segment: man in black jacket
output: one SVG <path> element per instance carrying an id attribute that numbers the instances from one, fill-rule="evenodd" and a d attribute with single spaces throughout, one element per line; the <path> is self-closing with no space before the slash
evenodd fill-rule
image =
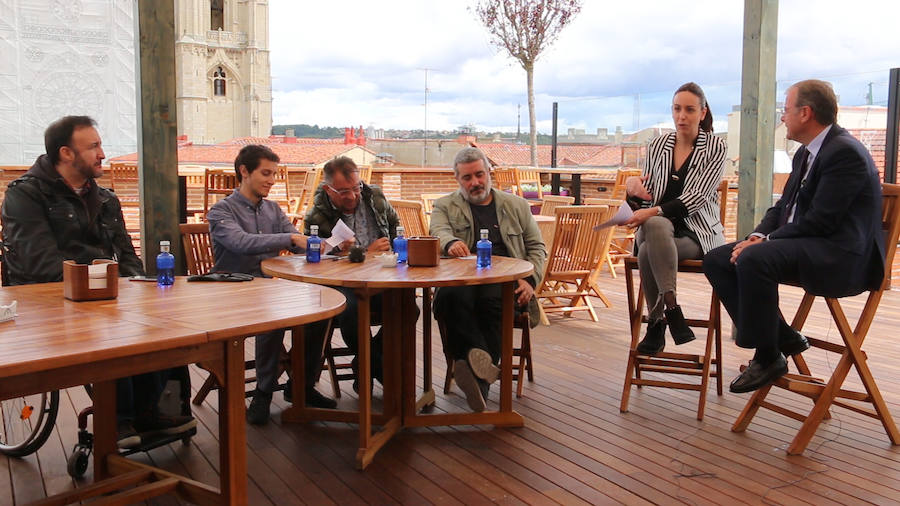
<path id="1" fill-rule="evenodd" d="M 144 275 L 142 263 L 136 254 L 125 228 L 120 203 L 114 193 L 97 185 L 95 179 L 103 174 L 102 161 L 105 157 L 94 120 L 86 116 L 66 116 L 51 124 L 45 132 L 46 154 L 40 156 L 26 174 L 9 184 L 0 213 L 2 221 L 4 276 L 13 285 L 63 281 L 62 264 L 65 259 L 87 264 L 98 257 L 118 261 L 120 276 Z M 192 417 L 170 417 L 159 415 L 156 406 L 168 376 L 167 370 L 119 379 L 117 383 L 117 410 L 120 447 L 133 447 L 141 444 L 141 437 L 161 434 L 177 434 L 197 425 Z"/>
<path id="2" fill-rule="evenodd" d="M 750 364 L 730 385 L 731 391 L 737 393 L 753 391 L 774 381 L 787 372 L 786 356 L 794 355 L 809 349 L 808 341 L 785 322 L 778 312 L 778 283 L 796 283 L 815 296 L 844 297 L 877 288 L 883 280 L 885 248 L 881 227 L 881 187 L 873 160 L 864 146 L 836 123 L 837 101 L 831 86 L 824 81 L 806 80 L 788 88 L 782 116 L 788 138 L 804 144 L 794 155 L 792 172 L 781 197 L 767 212 L 755 230 L 747 239 L 711 250 L 703 260 L 706 275 L 736 325 L 738 346 L 757 350 Z"/>

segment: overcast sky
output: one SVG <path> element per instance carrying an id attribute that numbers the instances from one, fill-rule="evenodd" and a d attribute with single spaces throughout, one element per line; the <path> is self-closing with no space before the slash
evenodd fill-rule
<path id="1" fill-rule="evenodd" d="M 447 131 L 471 123 L 478 129 L 516 131 L 517 105 L 521 104 L 521 131 L 528 131 L 526 76 L 520 65 L 490 44 L 487 33 L 471 10 L 474 0 L 392 0 L 385 2 L 354 0 L 313 1 L 275 0 L 270 1 L 270 39 L 273 86 L 273 124 L 302 123 L 329 126 L 371 125 L 377 128 L 424 128 Z M 635 0 L 625 1 L 585 0 L 580 15 L 564 29 L 558 41 L 538 59 L 535 72 L 536 103 L 539 131 L 550 133 L 553 101 L 559 101 L 559 128 L 610 129 L 621 125 L 626 132 L 658 124 L 671 124 L 669 109 L 672 91 L 685 82 L 694 80 L 704 88 L 716 120 L 716 131 L 726 130 L 725 117 L 740 100 L 743 12 L 743 0 L 724 0 L 683 2 Z M 900 0 L 783 0 L 779 2 L 777 58 L 778 96 L 793 82 L 812 76 L 833 81 L 842 105 L 864 105 L 869 82 L 873 82 L 874 103 L 886 106 L 888 69 L 900 66 L 900 38 L 896 22 L 900 17 Z M 425 68 L 429 68 L 427 115 L 424 108 Z"/>

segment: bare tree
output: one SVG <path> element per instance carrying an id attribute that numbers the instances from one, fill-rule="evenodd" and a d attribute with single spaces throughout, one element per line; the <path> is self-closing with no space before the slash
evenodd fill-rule
<path id="1" fill-rule="evenodd" d="M 542 52 L 556 40 L 561 30 L 574 19 L 581 9 L 581 0 L 480 0 L 475 8 L 476 13 L 490 34 L 494 45 L 505 50 L 520 63 L 526 73 L 529 115 L 531 164 L 537 167 L 537 138 L 533 75 L 535 62 Z"/>

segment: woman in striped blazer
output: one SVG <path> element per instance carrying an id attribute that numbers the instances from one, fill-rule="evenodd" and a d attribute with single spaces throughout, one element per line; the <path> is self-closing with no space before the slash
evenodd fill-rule
<path id="1" fill-rule="evenodd" d="M 693 82 L 680 86 L 673 96 L 672 115 L 677 131 L 656 138 L 649 144 L 643 176 L 630 178 L 626 183 L 629 203 L 637 209 L 626 225 L 639 228 L 635 238 L 636 252 L 649 314 L 647 332 L 637 348 L 640 353 L 653 354 L 661 352 L 665 345 L 665 332 L 667 325 L 676 344 L 683 344 L 694 339 L 694 334 L 686 322 L 676 297 L 677 262 L 686 259 L 700 259 L 707 251 L 724 243 L 724 226 L 720 223 L 717 188 L 721 182 L 727 148 L 725 140 L 712 134 L 712 115 L 702 89 Z"/>

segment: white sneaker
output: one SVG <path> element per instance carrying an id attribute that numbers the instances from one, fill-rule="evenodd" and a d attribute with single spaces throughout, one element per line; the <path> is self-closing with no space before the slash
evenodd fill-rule
<path id="1" fill-rule="evenodd" d="M 500 368 L 493 364 L 490 354 L 485 350 L 478 348 L 472 348 L 468 354 L 468 362 L 473 372 L 476 376 L 489 383 L 493 383 L 498 379 L 500 372 Z"/>
<path id="2" fill-rule="evenodd" d="M 473 411 L 478 412 L 484 411 L 486 405 L 477 380 L 472 370 L 466 360 L 456 360 L 454 363 L 454 376 L 457 385 L 466 397 L 469 406 Z"/>

